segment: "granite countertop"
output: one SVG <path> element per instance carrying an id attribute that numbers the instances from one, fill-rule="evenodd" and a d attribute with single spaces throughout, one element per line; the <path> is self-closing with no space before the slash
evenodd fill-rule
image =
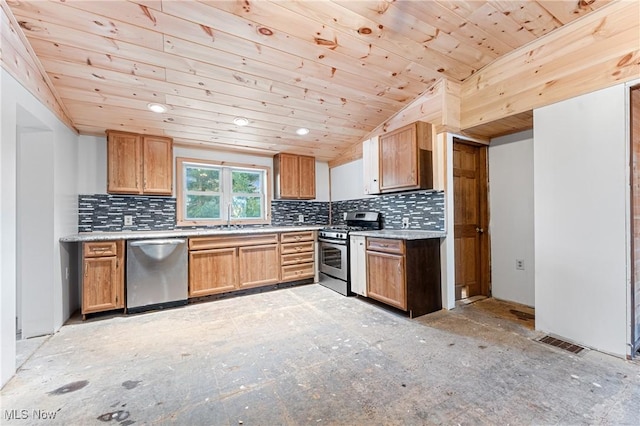
<path id="1" fill-rule="evenodd" d="M 324 227 L 320 225 L 312 225 L 302 226 L 295 226 L 251 227 L 224 229 L 219 228 L 203 229 L 181 229 L 157 231 L 141 231 L 97 232 L 84 232 L 70 235 L 60 238 L 59 242 L 82 242 L 99 241 L 116 240 L 143 239 L 204 236 L 225 235 L 257 234 L 279 232 L 303 231 L 318 230 Z"/>
<path id="2" fill-rule="evenodd" d="M 444 238 L 447 234 L 443 231 L 433 231 L 417 230 L 403 229 L 399 230 L 389 229 L 382 229 L 384 230 L 366 231 L 352 231 L 348 235 L 395 239 L 412 240 L 440 238 Z"/>

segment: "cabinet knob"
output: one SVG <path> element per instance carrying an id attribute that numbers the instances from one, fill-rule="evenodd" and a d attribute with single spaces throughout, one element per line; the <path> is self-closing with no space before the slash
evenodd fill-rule
<path id="1" fill-rule="evenodd" d="M 482 234 L 484 232 L 483 228 L 477 227 L 475 228 L 476 232 Z"/>

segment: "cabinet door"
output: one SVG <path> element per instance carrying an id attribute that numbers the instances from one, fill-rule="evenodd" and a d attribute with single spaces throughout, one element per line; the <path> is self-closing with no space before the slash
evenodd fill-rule
<path id="1" fill-rule="evenodd" d="M 240 288 L 247 288 L 277 283 L 279 279 L 280 260 L 278 246 L 277 244 L 268 245 L 240 247 L 238 251 L 240 278 Z"/>
<path id="2" fill-rule="evenodd" d="M 316 199 L 315 164 L 315 157 L 301 156 L 299 158 L 299 198 L 304 199 Z"/>
<path id="3" fill-rule="evenodd" d="M 85 258 L 83 262 L 84 276 L 83 275 L 82 302 L 82 314 L 94 312 L 113 310 L 123 306 L 123 302 L 120 292 L 119 268 L 118 259 L 115 255 L 108 257 Z"/>
<path id="4" fill-rule="evenodd" d="M 172 143 L 172 138 L 145 136 L 142 138 L 143 154 L 143 192 L 146 194 L 153 194 L 172 195 L 173 168 L 172 163 L 173 158 Z"/>
<path id="5" fill-rule="evenodd" d="M 363 142 L 363 174 L 364 194 L 380 194 L 379 171 L 379 140 L 378 136 L 375 136 Z"/>
<path id="6" fill-rule="evenodd" d="M 405 263 L 404 256 L 377 252 L 367 251 L 367 296 L 396 307 L 406 311 L 407 307 L 406 292 L 405 269 Z"/>
<path id="7" fill-rule="evenodd" d="M 350 242 L 350 258 L 351 288 L 352 292 L 363 296 L 367 296 L 366 282 L 367 278 L 366 273 L 366 260 L 365 237 L 361 236 L 352 236 L 349 238 Z"/>
<path id="8" fill-rule="evenodd" d="M 135 134 L 116 132 L 108 132 L 107 155 L 108 193 L 121 193 L 136 194 L 142 192 L 141 163 L 141 159 L 142 153 L 140 136 Z"/>
<path id="9" fill-rule="evenodd" d="M 235 290 L 237 281 L 237 261 L 236 248 L 223 248 L 210 250 L 192 251 L 189 254 L 189 297 L 196 297 L 225 292 Z"/>
<path id="10" fill-rule="evenodd" d="M 380 190 L 384 191 L 415 187 L 419 187 L 418 160 L 418 148 L 416 138 L 416 129 L 415 125 L 410 125 L 385 135 L 379 137 L 379 152 Z"/>
<path id="11" fill-rule="evenodd" d="M 279 172 L 277 177 L 279 186 L 279 193 L 276 194 L 281 198 L 298 198 L 300 189 L 299 186 L 299 177 L 300 173 L 298 156 L 294 155 L 282 153 L 278 155 L 279 167 Z"/>

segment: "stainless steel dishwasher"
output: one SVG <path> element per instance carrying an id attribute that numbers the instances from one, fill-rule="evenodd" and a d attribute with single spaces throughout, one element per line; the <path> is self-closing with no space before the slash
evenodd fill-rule
<path id="1" fill-rule="evenodd" d="M 168 238 L 170 239 L 129 240 L 127 245 L 126 300 L 127 311 L 132 313 L 155 309 L 159 309 L 186 304 L 188 296 L 188 265 L 187 244 L 185 239 Z"/>

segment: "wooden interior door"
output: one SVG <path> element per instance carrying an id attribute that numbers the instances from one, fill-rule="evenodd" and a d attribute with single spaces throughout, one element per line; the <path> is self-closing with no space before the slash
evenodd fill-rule
<path id="1" fill-rule="evenodd" d="M 454 189 L 454 239 L 455 261 L 455 280 L 456 300 L 479 295 L 490 296 L 489 279 L 489 259 L 487 189 L 487 147 L 468 144 L 454 138 L 453 159 Z"/>
<path id="2" fill-rule="evenodd" d="M 631 162 L 631 230 L 632 234 L 631 243 L 632 269 L 631 292 L 632 320 L 631 341 L 633 347 L 632 354 L 635 354 L 640 348 L 640 86 L 635 86 L 631 91 Z"/>

